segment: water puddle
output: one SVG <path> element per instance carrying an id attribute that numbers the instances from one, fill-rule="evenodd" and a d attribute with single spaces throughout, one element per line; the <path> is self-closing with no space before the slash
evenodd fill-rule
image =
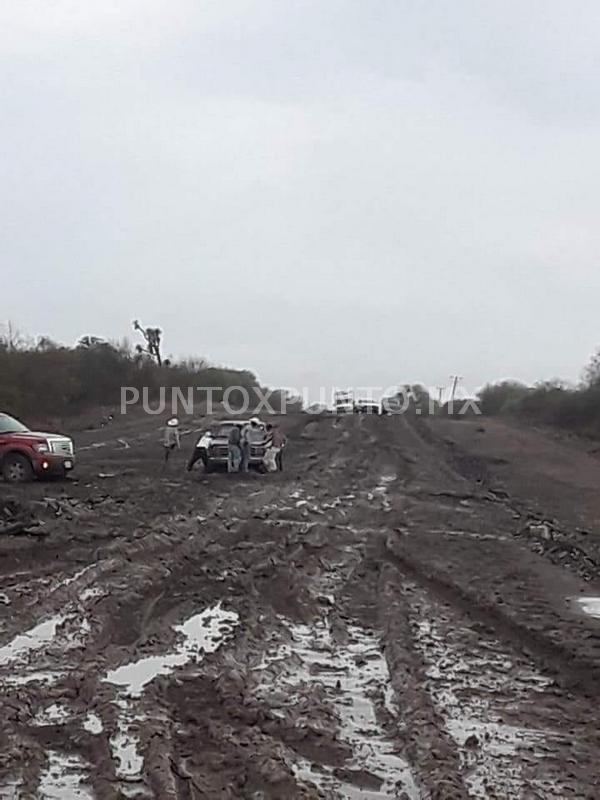
<path id="1" fill-rule="evenodd" d="M 75 620 L 69 617 L 69 623 L 73 620 L 74 624 L 67 627 L 64 632 L 64 648 L 67 649 L 80 648 L 84 646 L 84 643 L 87 636 L 91 631 L 91 626 L 87 618 Z"/>
<path id="2" fill-rule="evenodd" d="M 89 587 L 81 592 L 80 596 L 80 600 L 85 603 L 88 600 L 102 596 L 106 593 L 99 587 Z"/>
<path id="3" fill-rule="evenodd" d="M 468 531 L 457 529 L 432 529 L 430 533 L 447 536 L 458 536 L 480 540 L 507 541 L 507 537 L 502 535 L 498 535 Z"/>
<path id="4" fill-rule="evenodd" d="M 86 781 L 87 765 L 79 756 L 61 754 L 55 751 L 48 751 L 48 766 L 41 776 L 38 789 L 38 797 L 42 800 L 92 800 L 93 796 L 90 791 L 85 785 Z"/>
<path id="5" fill-rule="evenodd" d="M 18 674 L 2 678 L 8 683 L 16 683 L 25 684 L 33 681 L 52 682 L 58 677 L 56 673 L 38 671 L 27 675 L 26 663 L 32 653 L 37 653 L 46 646 L 53 645 L 60 631 L 62 649 L 66 650 L 83 647 L 85 637 L 92 630 L 87 619 L 78 619 L 75 613 L 60 613 L 39 623 L 24 633 L 18 635 L 6 645 L 0 648 L 0 667 L 18 665 Z M 39 667 L 39 654 L 37 664 Z"/>
<path id="6" fill-rule="evenodd" d="M 515 662 L 496 640 L 483 638 L 473 630 L 462 628 L 452 616 L 441 607 L 432 604 L 412 586 L 411 591 L 415 647 L 426 664 L 426 687 L 443 720 L 446 730 L 458 746 L 461 765 L 470 796 L 477 800 L 488 800 L 491 785 L 499 797 L 526 797 L 530 784 L 524 774 L 525 750 L 537 762 L 540 776 L 547 770 L 542 756 L 555 736 L 554 732 L 534 727 L 514 726 L 505 721 L 507 715 L 527 717 L 527 713 L 519 714 L 520 706 L 525 710 L 537 707 L 541 693 L 552 682 L 534 669 Z M 550 797 L 562 797 L 561 787 L 552 775 L 556 791 Z"/>
<path id="7" fill-rule="evenodd" d="M 120 711 L 117 723 L 117 731 L 110 740 L 110 744 L 113 756 L 117 763 L 116 774 L 119 779 L 127 781 L 142 781 L 143 758 L 138 751 L 139 739 L 131 729 L 142 720 L 136 718 L 129 702 L 119 697 L 115 703 Z"/>
<path id="8" fill-rule="evenodd" d="M 93 449 L 97 449 L 105 447 L 110 443 L 108 442 L 95 442 L 86 446 L 80 446 L 77 448 L 79 452 Z"/>
<path id="9" fill-rule="evenodd" d="M 90 712 L 85 719 L 82 726 L 85 731 L 94 735 L 98 735 L 104 731 L 102 720 L 95 712 Z"/>
<path id="10" fill-rule="evenodd" d="M 40 711 L 33 719 L 33 725 L 38 726 L 44 726 L 61 724 L 69 720 L 71 715 L 65 707 L 59 704 L 55 703 Z"/>
<path id="11" fill-rule="evenodd" d="M 23 781 L 21 777 L 17 777 L 13 775 L 9 775 L 2 778 L 0 782 L 0 800 L 18 800 L 21 796 L 20 791 L 23 786 Z"/>
<path id="12" fill-rule="evenodd" d="M 373 493 L 368 495 L 369 500 L 374 499 L 374 497 L 378 497 L 381 501 L 382 505 L 384 511 L 388 512 L 392 510 L 392 507 L 389 501 L 388 494 L 388 488 L 397 478 L 397 476 L 393 474 L 385 474 L 380 477 L 379 482 L 373 491 Z"/>
<path id="13" fill-rule="evenodd" d="M 336 792 L 342 797 L 354 800 L 380 800 L 398 797 L 402 790 L 410 800 L 416 800 L 420 797 L 408 763 L 398 755 L 398 746 L 388 735 L 378 719 L 374 697 L 383 697 L 387 710 L 397 719 L 386 662 L 382 656 L 377 636 L 356 626 L 348 627 L 350 641 L 346 647 L 336 646 L 326 620 L 312 626 L 290 625 L 293 644 L 281 644 L 265 658 L 258 668 L 268 672 L 261 689 L 267 702 L 272 691 L 283 690 L 292 704 L 304 687 L 320 683 L 327 691 L 327 700 L 339 721 L 339 740 L 351 748 L 352 756 L 346 761 L 343 778 L 326 765 L 310 763 L 303 759 L 296 762 L 295 771 L 298 780 L 312 783 L 322 790 Z"/>
<path id="14" fill-rule="evenodd" d="M 347 516 L 347 509 L 352 507 L 352 501 L 357 497 L 353 494 L 349 494 L 333 498 L 325 502 L 318 502 L 318 498 L 314 495 L 308 494 L 302 489 L 298 489 L 290 494 L 289 498 L 295 501 L 294 506 L 271 504 L 263 507 L 263 511 L 275 511 L 283 513 L 301 509 L 304 511 L 322 516 L 328 511 L 335 511 L 342 516 Z M 288 522 L 293 525 L 293 520 Z"/>
<path id="15" fill-rule="evenodd" d="M 79 580 L 84 575 L 95 565 L 90 564 L 76 572 L 75 574 L 68 578 L 62 580 L 57 584 L 56 589 L 68 586 Z"/>
<path id="16" fill-rule="evenodd" d="M 0 666 L 4 666 L 11 662 L 22 658 L 32 651 L 39 649 L 53 640 L 55 636 L 57 628 L 66 620 L 66 616 L 59 614 L 38 624 L 22 634 L 18 635 L 8 644 L 0 648 Z"/>
<path id="17" fill-rule="evenodd" d="M 542 744 L 546 741 L 546 735 L 543 731 L 500 723 L 482 721 L 478 719 L 465 717 L 457 719 L 448 719 L 446 725 L 454 740 L 462 747 L 480 746 L 491 755 L 506 756 L 512 756 L 518 747 L 532 747 L 535 742 Z"/>
<path id="18" fill-rule="evenodd" d="M 81 610 L 76 603 L 70 603 L 65 609 L 49 618 L 42 621 L 23 633 L 17 635 L 7 644 L 0 648 L 0 668 L 17 661 L 25 661 L 29 654 L 35 652 L 52 643 L 60 629 L 64 639 L 63 646 L 67 649 L 82 646 L 85 638 L 92 628 L 87 619 L 80 616 Z M 67 587 L 77 581 L 90 570 L 93 565 L 88 565 L 71 576 L 60 580 L 51 592 Z M 81 593 L 79 600 L 84 601 L 95 595 L 100 590 L 90 587 Z"/>
<path id="19" fill-rule="evenodd" d="M 146 657 L 108 672 L 103 681 L 120 687 L 120 696 L 114 701 L 118 709 L 117 732 L 109 739 L 113 757 L 117 763 L 116 772 L 118 778 L 129 783 L 134 782 L 143 783 L 142 771 L 144 760 L 138 749 L 139 739 L 136 729 L 144 723 L 144 718 L 136 714 L 134 705 L 135 699 L 140 697 L 146 685 L 159 675 L 170 675 L 174 669 L 195 660 L 200 661 L 205 654 L 214 652 L 233 636 L 235 628 L 239 623 L 239 614 L 225 610 L 219 603 L 191 617 L 182 624 L 173 627 L 175 632 L 184 638 L 171 653 Z"/>
<path id="20" fill-rule="evenodd" d="M 2 681 L 10 685 L 26 685 L 32 683 L 39 683 L 45 685 L 50 685 L 54 684 L 60 679 L 66 677 L 66 673 L 57 671 L 45 670 L 47 671 L 32 670 L 34 671 L 24 671 L 17 675 L 10 675 L 6 677 L 2 676 Z"/>
<path id="21" fill-rule="evenodd" d="M 194 660 L 199 660 L 204 654 L 214 652 L 232 636 L 235 626 L 240 622 L 237 613 L 223 610 L 220 603 L 192 617 L 181 625 L 174 627 L 175 632 L 183 635 L 184 639 L 176 648 L 174 652 L 164 655 L 149 656 L 110 671 L 102 681 L 125 687 L 128 696 L 139 696 L 146 685 L 159 675 L 168 675 L 177 667 Z"/>
<path id="22" fill-rule="evenodd" d="M 585 614 L 594 618 L 600 619 L 600 597 L 581 597 L 575 598 L 575 602 L 579 605 L 581 609 Z"/>
<path id="23" fill-rule="evenodd" d="M 74 714 L 64 706 L 57 703 L 55 703 L 39 711 L 32 721 L 33 725 L 38 727 L 54 725 L 62 725 L 73 720 Z M 83 729 L 89 733 L 97 735 L 103 732 L 104 728 L 101 718 L 95 712 L 89 712 L 82 722 Z"/>

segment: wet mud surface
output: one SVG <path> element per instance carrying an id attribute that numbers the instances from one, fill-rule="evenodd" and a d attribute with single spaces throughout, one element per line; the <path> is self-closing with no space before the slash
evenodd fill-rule
<path id="1" fill-rule="evenodd" d="M 267 476 L 185 473 L 185 461 L 201 421 L 188 420 L 183 450 L 162 474 L 156 421 L 129 422 L 75 436 L 81 457 L 75 481 L 0 488 L 4 518 L 11 527 L 0 539 L 0 798 L 107 798 L 186 798 L 425 800 L 599 797 L 600 580 L 600 536 L 589 482 L 582 487 L 583 506 L 573 513 L 573 462 L 583 475 L 591 457 L 543 436 L 528 439 L 527 467 L 503 430 L 478 431 L 479 422 L 293 415 L 281 420 L 289 438 L 285 472 Z"/>

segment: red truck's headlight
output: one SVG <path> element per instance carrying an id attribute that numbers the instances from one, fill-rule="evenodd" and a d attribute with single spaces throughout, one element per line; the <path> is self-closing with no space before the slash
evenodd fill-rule
<path id="1" fill-rule="evenodd" d="M 39 453 L 45 453 L 49 452 L 49 447 L 47 443 L 38 443 L 33 445 L 33 449 L 37 451 Z"/>

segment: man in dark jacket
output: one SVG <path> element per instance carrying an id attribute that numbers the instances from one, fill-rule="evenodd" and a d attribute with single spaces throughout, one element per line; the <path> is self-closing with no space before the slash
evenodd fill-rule
<path id="1" fill-rule="evenodd" d="M 238 472 L 242 461 L 241 438 L 241 433 L 239 425 L 232 425 L 229 433 L 228 442 L 228 472 L 231 473 Z"/>

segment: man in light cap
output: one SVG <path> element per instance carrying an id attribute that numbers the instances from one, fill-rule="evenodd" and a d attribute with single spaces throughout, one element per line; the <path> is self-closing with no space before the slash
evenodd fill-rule
<path id="1" fill-rule="evenodd" d="M 167 422 L 164 431 L 163 443 L 164 451 L 164 458 L 163 469 L 166 468 L 167 463 L 172 452 L 176 449 L 180 449 L 180 445 L 179 422 L 177 417 L 172 417 Z"/>
<path id="2" fill-rule="evenodd" d="M 264 434 L 261 421 L 258 417 L 252 417 L 249 422 L 242 430 L 241 441 L 242 456 L 241 471 L 248 472 L 252 444 L 261 443 L 264 438 Z"/>
<path id="3" fill-rule="evenodd" d="M 281 431 L 278 426 L 268 423 L 266 427 L 265 454 L 263 460 L 263 465 L 268 472 L 275 472 L 282 469 L 282 463 L 280 460 L 281 451 L 285 444 L 286 440 L 284 435 Z"/>

